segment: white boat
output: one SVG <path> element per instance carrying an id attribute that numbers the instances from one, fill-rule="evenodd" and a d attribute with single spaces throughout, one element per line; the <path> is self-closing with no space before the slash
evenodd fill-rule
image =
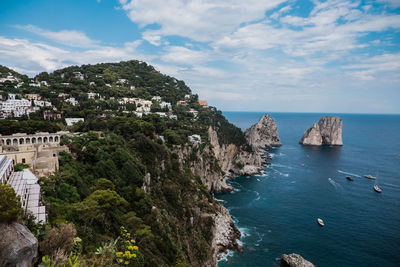
<path id="1" fill-rule="evenodd" d="M 324 226 L 325 225 L 323 220 L 319 218 L 318 217 L 317 221 L 320 226 Z"/>
<path id="2" fill-rule="evenodd" d="M 373 179 L 374 180 L 377 178 L 369 174 L 368 175 L 364 175 L 364 177 L 368 179 Z"/>
<path id="3" fill-rule="evenodd" d="M 328 181 L 331 182 L 333 180 L 330 178 L 328 178 Z"/>
<path id="4" fill-rule="evenodd" d="M 383 190 L 379 188 L 378 185 L 375 184 L 373 188 L 374 188 L 374 189 L 377 193 L 381 193 L 382 191 Z"/>

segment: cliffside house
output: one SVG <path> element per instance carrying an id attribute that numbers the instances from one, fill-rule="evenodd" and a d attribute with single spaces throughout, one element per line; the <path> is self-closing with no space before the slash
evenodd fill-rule
<path id="1" fill-rule="evenodd" d="M 62 115 L 59 113 L 54 112 L 49 110 L 45 110 L 43 113 L 43 116 L 44 120 L 57 120 L 62 118 Z"/>
<path id="2" fill-rule="evenodd" d="M 177 105 L 187 105 L 188 103 L 188 101 L 186 100 L 179 100 L 178 102 L 177 100 Z"/>
<path id="3" fill-rule="evenodd" d="M 65 119 L 67 126 L 71 126 L 76 123 L 81 122 L 81 121 L 84 122 L 84 118 L 65 118 Z"/>
<path id="4" fill-rule="evenodd" d="M 198 100 L 199 105 L 200 105 L 204 108 L 208 108 L 209 107 L 207 101 L 205 100 Z"/>

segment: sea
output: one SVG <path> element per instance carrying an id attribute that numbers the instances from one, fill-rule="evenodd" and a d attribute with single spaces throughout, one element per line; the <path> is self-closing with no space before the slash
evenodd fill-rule
<path id="1" fill-rule="evenodd" d="M 236 225 L 242 233 L 241 241 L 244 247 L 243 252 L 228 252 L 219 263 L 219 267 L 248 266 L 279 266 L 281 254 L 297 253 L 318 266 L 400 266 L 400 115 L 321 114 L 313 113 L 268 113 L 274 118 L 277 124 L 282 146 L 267 150 L 272 156 L 270 165 L 265 167 L 262 174 L 251 176 L 239 176 L 228 182 L 235 188 L 232 193 L 214 195 L 230 212 Z M 336 115 L 343 119 L 343 147 L 316 147 L 302 146 L 298 142 L 306 130 L 325 115 Z M 258 121 L 266 113 L 248 112 L 222 112 L 229 121 L 244 130 Z M 378 177 L 376 182 L 382 190 L 380 194 L 373 191 L 374 181 L 363 177 L 366 173 Z M 317 218 L 324 219 L 325 227 L 317 225 Z M 355 181 L 347 181 L 345 176 L 351 176 Z"/>

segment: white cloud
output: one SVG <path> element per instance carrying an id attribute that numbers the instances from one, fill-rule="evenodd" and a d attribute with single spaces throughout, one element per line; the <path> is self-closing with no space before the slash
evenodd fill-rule
<path id="1" fill-rule="evenodd" d="M 51 31 L 42 29 L 33 25 L 26 25 L 24 26 L 18 25 L 14 27 L 16 27 L 30 32 L 46 38 L 52 41 L 65 45 L 75 47 L 88 47 L 93 46 L 98 44 L 100 42 L 90 39 L 85 33 L 78 31 L 71 30 Z"/>
<path id="2" fill-rule="evenodd" d="M 171 63 L 185 64 L 194 65 L 205 62 L 209 59 L 208 53 L 205 51 L 198 51 L 189 49 L 185 47 L 177 46 L 168 46 L 167 51 L 161 58 L 164 62 Z"/>
<path id="3" fill-rule="evenodd" d="M 142 27 L 153 24 L 159 24 L 161 29 L 145 31 L 144 36 L 160 36 L 177 35 L 189 38 L 198 41 L 207 42 L 223 36 L 239 27 L 241 23 L 250 22 L 263 18 L 266 10 L 274 8 L 286 0 L 250 0 L 246 1 L 238 0 L 194 0 L 190 1 L 182 0 L 151 0 L 141 1 L 136 0 L 131 2 L 124 1 L 120 1 L 123 8 L 127 12 L 128 16 L 133 22 L 137 23 Z"/>
<path id="4" fill-rule="evenodd" d="M 92 48 L 79 50 L 71 49 L 63 49 L 42 43 L 34 42 L 24 39 L 11 39 L 0 36 L 0 61 L 10 67 L 16 68 L 22 70 L 25 74 L 34 75 L 42 71 L 50 71 L 71 65 L 92 64 L 94 63 L 109 62 L 134 59 L 151 60 L 151 57 L 142 55 L 135 51 L 140 41 L 125 43 L 123 47 L 96 46 Z"/>

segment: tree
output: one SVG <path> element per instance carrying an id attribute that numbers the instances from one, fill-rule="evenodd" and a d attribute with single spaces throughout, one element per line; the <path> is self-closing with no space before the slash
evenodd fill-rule
<path id="1" fill-rule="evenodd" d="M 19 215 L 22 213 L 22 210 L 19 196 L 16 196 L 14 189 L 9 185 L 0 184 L 0 222 L 5 222 L 10 223 L 17 220 Z"/>
<path id="2" fill-rule="evenodd" d="M 105 228 L 111 227 L 117 225 L 122 216 L 129 205 L 127 201 L 116 192 L 108 189 L 106 190 L 96 190 L 81 202 L 75 204 L 75 209 L 77 213 L 81 215 L 85 223 L 85 226 L 92 223 L 96 223 L 99 225 L 105 225 Z"/>

